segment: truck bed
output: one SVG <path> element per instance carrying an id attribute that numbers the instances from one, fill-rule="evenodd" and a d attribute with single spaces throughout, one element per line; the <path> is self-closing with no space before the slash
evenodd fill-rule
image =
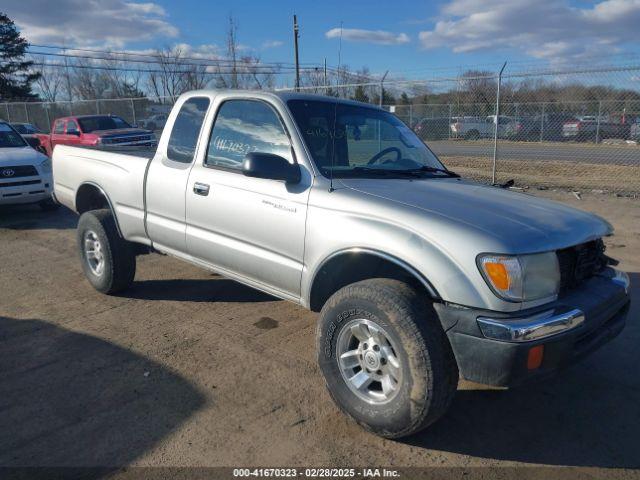
<path id="1" fill-rule="evenodd" d="M 99 146 L 78 146 L 74 148 L 86 148 L 86 149 L 102 151 L 116 153 L 143 158 L 148 160 L 152 159 L 156 151 L 156 147 L 146 146 L 110 146 L 103 145 Z"/>
<path id="2" fill-rule="evenodd" d="M 144 180 L 147 167 L 155 153 L 155 147 L 96 147 L 57 145 L 52 155 L 53 173 L 56 197 L 63 205 L 77 211 L 76 200 L 80 188 L 100 188 L 107 197 L 113 209 L 121 231 L 125 238 L 142 243 L 147 241 L 144 223 Z"/>

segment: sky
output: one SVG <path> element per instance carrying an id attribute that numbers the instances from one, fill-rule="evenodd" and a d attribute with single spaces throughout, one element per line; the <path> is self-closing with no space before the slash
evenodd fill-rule
<path id="1" fill-rule="evenodd" d="M 418 78 L 431 72 L 476 65 L 486 68 L 498 68 L 503 61 L 548 63 L 588 61 L 640 53 L 640 0 L 492 0 L 394 1 L 326 0 L 319 2 L 306 1 L 192 0 L 55 0 L 0 0 L 0 9 L 13 19 L 32 44 L 109 48 L 115 50 L 143 50 L 180 45 L 189 53 L 212 56 L 224 54 L 228 17 L 232 14 L 238 25 L 238 40 L 242 51 L 256 55 L 265 61 L 293 62 L 292 16 L 296 12 L 300 25 L 300 62 L 320 64 L 326 59 L 330 65 L 337 65 L 341 43 L 341 61 L 353 70 L 366 66 L 376 75 L 388 70 L 395 76 Z"/>

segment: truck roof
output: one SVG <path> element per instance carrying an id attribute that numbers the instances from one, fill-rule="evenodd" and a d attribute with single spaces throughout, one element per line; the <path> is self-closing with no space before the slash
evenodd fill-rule
<path id="1" fill-rule="evenodd" d="M 243 90 L 221 89 L 201 89 L 187 92 L 181 95 L 191 97 L 201 95 L 214 96 L 220 93 L 241 93 L 248 96 L 254 95 L 258 96 L 267 97 L 278 98 L 284 102 L 291 100 L 301 100 L 314 101 L 322 100 L 367 107 L 374 108 L 379 108 L 377 105 L 325 95 L 288 91 L 275 91 L 275 92 L 260 90 Z"/>
<path id="2" fill-rule="evenodd" d="M 107 117 L 116 116 L 118 115 L 110 114 L 87 114 L 83 115 L 73 115 L 61 117 L 59 117 L 55 119 L 56 121 L 61 120 L 76 119 L 82 119 L 98 117 Z"/>

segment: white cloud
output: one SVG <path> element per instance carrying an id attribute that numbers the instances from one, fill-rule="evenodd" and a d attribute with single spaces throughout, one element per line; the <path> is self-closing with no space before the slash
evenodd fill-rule
<path id="1" fill-rule="evenodd" d="M 161 38 L 175 38 L 179 33 L 178 29 L 167 21 L 165 9 L 154 3 L 127 2 L 123 0 L 58 0 L 44 7 L 42 0 L 21 0 L 8 3 L 3 9 L 8 16 L 14 20 L 26 38 L 32 43 L 40 44 L 95 45 L 115 47 L 121 47 L 128 42 Z"/>
<path id="2" fill-rule="evenodd" d="M 638 27 L 640 23 L 640 0 L 603 0 L 587 8 L 573 7 L 563 0 L 452 0 L 442 8 L 442 15 L 431 30 L 420 32 L 419 37 L 422 46 L 427 49 L 445 47 L 457 53 L 484 50 L 517 49 L 535 58 L 551 60 L 558 60 L 616 53 L 626 44 L 637 43 L 640 38 Z"/>
<path id="3" fill-rule="evenodd" d="M 343 39 L 349 41 L 355 41 L 386 45 L 398 45 L 408 43 L 411 39 L 404 33 L 400 33 L 398 34 L 391 32 L 379 30 L 347 29 L 334 28 L 325 33 L 326 38 L 333 39 L 340 38 L 341 34 Z"/>
<path id="4" fill-rule="evenodd" d="M 262 44 L 262 48 L 265 49 L 276 48 L 281 46 L 285 43 L 284 42 L 277 40 L 273 40 L 271 41 L 267 41 Z"/>

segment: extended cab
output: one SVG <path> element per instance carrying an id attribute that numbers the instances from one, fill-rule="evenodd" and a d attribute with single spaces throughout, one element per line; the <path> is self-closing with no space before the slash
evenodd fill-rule
<path id="1" fill-rule="evenodd" d="M 385 437 L 401 437 L 422 429 L 444 414 L 456 390 L 459 375 L 480 383 L 509 386 L 544 377 L 599 347 L 622 331 L 629 307 L 628 276 L 610 266 L 616 262 L 605 255 L 603 238 L 612 234 L 612 226 L 597 216 L 539 198 L 465 180 L 447 169 L 414 133 L 394 115 L 367 104 L 310 95 L 208 90 L 183 94 L 174 106 L 155 152 L 107 151 L 58 145 L 53 156 L 55 192 L 60 202 L 81 214 L 77 232 L 81 261 L 87 279 L 97 290 L 109 294 L 127 289 L 135 279 L 136 255 L 153 250 L 177 257 L 320 313 L 317 334 L 318 362 L 335 403 L 363 426 Z"/>
<path id="2" fill-rule="evenodd" d="M 59 118 L 53 122 L 50 134 L 36 134 L 48 155 L 51 155 L 56 145 L 65 145 L 101 147 L 124 146 L 155 146 L 157 142 L 154 132 L 132 126 L 120 117 L 113 115 L 85 115 Z"/>

